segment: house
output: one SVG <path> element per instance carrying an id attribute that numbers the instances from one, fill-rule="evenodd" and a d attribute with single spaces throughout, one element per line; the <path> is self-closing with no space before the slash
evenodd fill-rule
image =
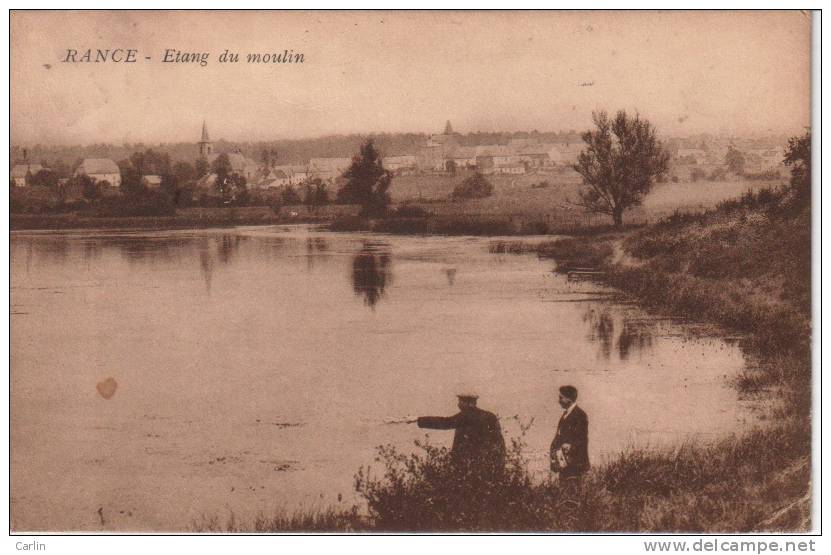
<path id="1" fill-rule="evenodd" d="M 31 177 L 35 175 L 40 171 L 46 169 L 40 164 L 30 164 L 26 163 L 24 164 L 17 164 L 12 167 L 11 173 L 11 177 L 16 187 L 23 187 L 27 185 L 27 176 Z"/>
<path id="2" fill-rule="evenodd" d="M 419 168 L 424 170 L 441 171 L 445 171 L 445 157 L 446 149 L 440 145 L 428 145 L 420 149 L 417 158 L 417 164 Z"/>
<path id="3" fill-rule="evenodd" d="M 161 182 L 162 180 L 160 175 L 146 175 L 142 177 L 143 184 L 149 189 L 159 189 L 161 186 Z"/>
<path id="4" fill-rule="evenodd" d="M 481 145 L 474 148 L 475 158 L 475 164 L 478 170 L 485 174 L 495 173 L 494 169 L 498 166 L 503 166 L 517 164 L 520 162 L 520 157 L 516 154 L 516 150 L 508 145 Z"/>
<path id="5" fill-rule="evenodd" d="M 391 171 L 395 171 L 413 169 L 417 166 L 417 157 L 414 155 L 401 155 L 397 156 L 392 156 L 384 157 L 382 161 L 384 168 L 385 168 Z"/>
<path id="6" fill-rule="evenodd" d="M 278 166 L 274 166 L 271 171 L 275 176 L 279 176 L 280 172 L 285 177 L 275 177 L 275 179 L 283 179 L 288 181 L 283 184 L 286 185 L 299 185 L 314 176 L 314 172 L 308 166 L 302 165 L 282 165 Z"/>
<path id="7" fill-rule="evenodd" d="M 522 163 L 527 163 L 529 166 L 539 168 L 551 165 L 551 161 L 549 153 L 550 148 L 547 145 L 531 143 L 518 148 L 518 154 Z"/>
<path id="8" fill-rule="evenodd" d="M 310 174 L 315 177 L 319 178 L 326 181 L 330 181 L 342 175 L 351 165 L 353 159 L 346 157 L 328 157 L 324 158 L 311 158 L 308 165 Z"/>
<path id="9" fill-rule="evenodd" d="M 291 179 L 283 170 L 272 170 L 260 184 L 260 188 L 264 189 L 277 188 L 281 188 L 291 184 Z"/>
<path id="10" fill-rule="evenodd" d="M 457 168 L 468 168 L 472 169 L 476 167 L 476 147 L 469 147 L 459 146 L 449 150 L 449 151 L 445 156 L 445 161 L 447 162 L 452 161 Z"/>
<path id="11" fill-rule="evenodd" d="M 118 166 L 111 159 L 101 158 L 88 158 L 83 160 L 76 170 L 74 175 L 86 175 L 92 178 L 98 183 L 106 182 L 115 187 L 120 187 L 121 183 L 121 175 Z"/>
<path id="12" fill-rule="evenodd" d="M 525 164 L 519 163 L 501 163 L 495 165 L 492 172 L 493 174 L 512 175 L 518 175 L 525 174 L 527 170 Z"/>
<path id="13" fill-rule="evenodd" d="M 550 161 L 556 164 L 563 165 L 570 165 L 576 163 L 580 154 L 585 147 L 584 143 L 574 142 L 576 143 L 552 143 L 548 149 L 548 153 Z"/>
<path id="14" fill-rule="evenodd" d="M 259 165 L 254 161 L 246 157 L 238 150 L 237 151 L 225 154 L 228 158 L 231 168 L 231 172 L 239 175 L 245 178 L 247 182 L 252 182 L 256 180 L 259 169 Z M 209 154 L 206 158 L 211 167 L 216 160 L 222 154 Z"/>

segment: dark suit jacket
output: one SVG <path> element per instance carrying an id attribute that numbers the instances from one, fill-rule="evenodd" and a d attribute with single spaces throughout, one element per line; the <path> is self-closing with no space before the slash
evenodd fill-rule
<path id="1" fill-rule="evenodd" d="M 475 407 L 450 417 L 419 417 L 417 423 L 420 428 L 437 429 L 456 429 L 451 454 L 454 461 L 471 464 L 485 464 L 504 465 L 506 449 L 498 419 L 493 413 Z"/>
<path id="2" fill-rule="evenodd" d="M 566 443 L 571 445 L 571 449 L 567 456 L 568 467 L 560 472 L 561 476 L 572 474 L 579 474 L 588 470 L 590 466 L 588 455 L 588 419 L 586 413 L 577 405 L 567 417 L 561 418 L 559 422 L 556 435 L 551 445 L 550 452 L 551 460 L 554 461 L 554 452 Z"/>

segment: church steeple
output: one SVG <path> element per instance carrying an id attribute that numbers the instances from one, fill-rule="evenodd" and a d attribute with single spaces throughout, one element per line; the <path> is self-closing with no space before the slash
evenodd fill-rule
<path id="1" fill-rule="evenodd" d="M 203 158 L 207 158 L 212 152 L 212 143 L 210 140 L 207 128 L 206 122 L 207 121 L 203 120 L 201 139 L 198 144 L 199 144 L 199 156 Z"/>
<path id="2" fill-rule="evenodd" d="M 446 135 L 450 135 L 454 133 L 451 123 L 448 119 L 443 133 Z"/>

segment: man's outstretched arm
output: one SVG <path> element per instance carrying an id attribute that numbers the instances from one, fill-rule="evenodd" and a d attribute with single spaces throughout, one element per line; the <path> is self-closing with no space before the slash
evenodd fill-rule
<path id="1" fill-rule="evenodd" d="M 417 420 L 417 427 L 431 429 L 455 429 L 459 424 L 459 414 L 449 417 L 431 417 L 433 416 L 419 417 Z"/>

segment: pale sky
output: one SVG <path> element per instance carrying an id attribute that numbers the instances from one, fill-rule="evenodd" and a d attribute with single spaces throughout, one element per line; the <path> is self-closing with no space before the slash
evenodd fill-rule
<path id="1" fill-rule="evenodd" d="M 590 126 L 592 110 L 636 110 L 652 121 L 663 135 L 686 135 L 703 132 L 740 134 L 799 133 L 810 122 L 810 16 L 799 12 L 343 12 L 286 13 L 274 12 L 15 12 L 11 16 L 12 144 L 68 144 L 196 141 L 205 118 L 213 139 L 248 141 L 353 133 L 408 132 L 440 132 L 449 118 L 457 131 L 582 130 Z M 68 49 L 137 48 L 138 63 L 62 63 Z M 286 49 L 304 53 L 304 64 L 246 64 L 247 52 L 281 52 Z M 208 65 L 161 63 L 166 48 L 210 53 Z M 242 56 L 239 64 L 219 64 L 218 57 L 225 48 Z"/>

